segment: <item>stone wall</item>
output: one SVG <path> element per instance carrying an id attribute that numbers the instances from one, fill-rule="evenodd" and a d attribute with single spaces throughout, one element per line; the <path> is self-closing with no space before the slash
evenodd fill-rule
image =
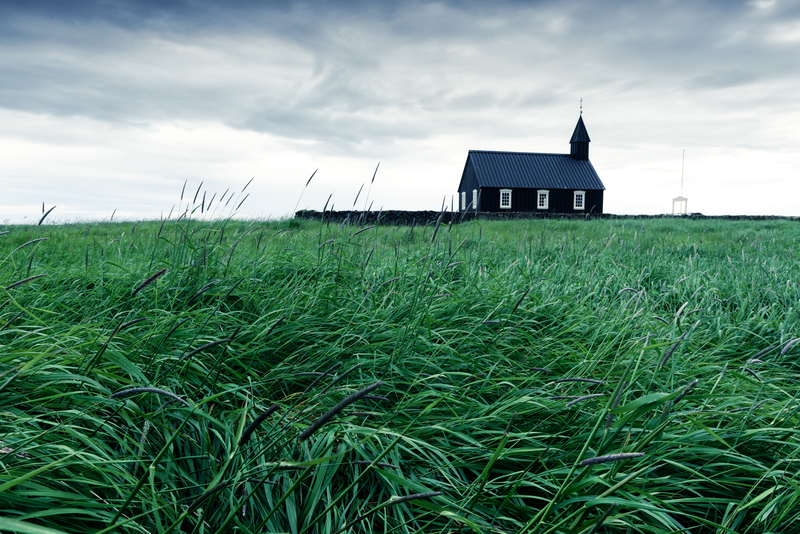
<path id="1" fill-rule="evenodd" d="M 419 225 L 434 223 L 442 216 L 442 223 L 469 221 L 477 218 L 483 220 L 553 219 L 573 219 L 577 220 L 600 219 L 652 219 L 677 217 L 698 220 L 788 220 L 799 221 L 799 217 L 773 216 L 757 216 L 739 215 L 707 216 L 700 213 L 694 213 L 687 215 L 674 216 L 669 214 L 651 215 L 578 214 L 537 213 L 533 212 L 516 212 L 476 213 L 472 211 L 464 213 L 441 212 L 437 211 L 404 211 L 392 210 L 379 212 L 375 211 L 366 212 L 355 211 L 325 211 L 324 216 L 324 221 L 341 223 L 349 219 L 352 224 L 357 224 L 361 226 L 378 224 L 378 216 L 380 224 L 404 226 Z M 304 219 L 319 220 L 323 213 L 312 210 L 302 210 L 295 213 L 295 218 Z"/>

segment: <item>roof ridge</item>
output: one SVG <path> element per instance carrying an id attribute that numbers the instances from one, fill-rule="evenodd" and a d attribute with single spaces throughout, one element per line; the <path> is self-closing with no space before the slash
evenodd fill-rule
<path id="1" fill-rule="evenodd" d="M 571 154 L 565 153 L 550 153 L 528 152 L 511 151 L 489 150 L 468 150 L 469 153 L 477 152 L 484 153 L 510 154 L 531 155 L 554 156 L 567 156 L 571 157 Z"/>

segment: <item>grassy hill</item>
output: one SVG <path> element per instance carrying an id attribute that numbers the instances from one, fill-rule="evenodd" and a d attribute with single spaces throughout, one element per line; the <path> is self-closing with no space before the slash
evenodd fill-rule
<path id="1" fill-rule="evenodd" d="M 639 220 L 472 222 L 449 226 L 360 228 L 315 222 L 178 221 L 0 228 L 0 531 L 32 532 L 403 532 L 649 532 L 790 532 L 800 518 L 799 389 L 800 225 L 790 221 L 739 221 Z"/>

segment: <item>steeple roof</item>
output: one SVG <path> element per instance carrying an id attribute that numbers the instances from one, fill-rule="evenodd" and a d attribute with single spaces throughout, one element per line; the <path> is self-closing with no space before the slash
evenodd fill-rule
<path id="1" fill-rule="evenodd" d="M 583 142 L 590 142 L 590 139 L 581 115 L 575 128 L 574 132 L 570 141 L 570 143 Z"/>

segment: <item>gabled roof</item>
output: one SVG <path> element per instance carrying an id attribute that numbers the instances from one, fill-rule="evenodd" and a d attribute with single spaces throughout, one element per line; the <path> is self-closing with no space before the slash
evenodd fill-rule
<path id="1" fill-rule="evenodd" d="M 573 133 L 570 143 L 581 142 L 590 142 L 590 139 L 581 115 Z"/>
<path id="2" fill-rule="evenodd" d="M 478 151 L 470 150 L 468 156 L 466 165 L 472 164 L 475 171 L 475 176 L 480 187 L 589 190 L 606 190 L 589 160 L 578 160 L 567 154 L 554 154 L 486 151 Z"/>

